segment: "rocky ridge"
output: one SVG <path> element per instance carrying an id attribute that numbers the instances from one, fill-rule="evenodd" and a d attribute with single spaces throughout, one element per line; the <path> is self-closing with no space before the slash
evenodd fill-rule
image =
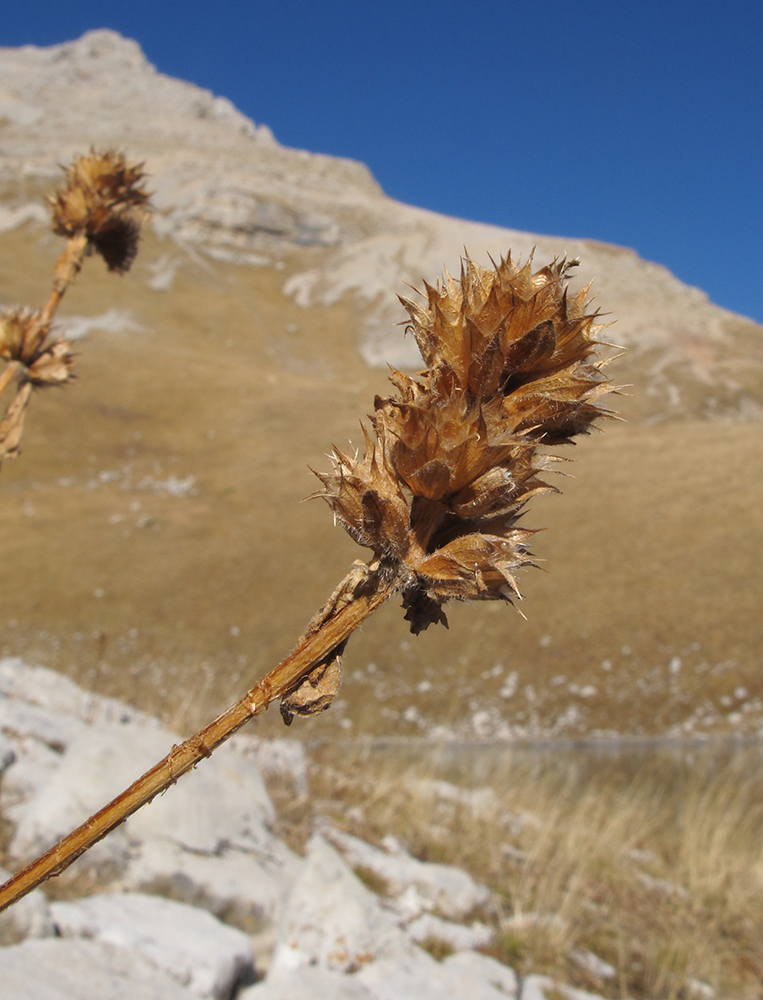
<path id="1" fill-rule="evenodd" d="M 628 381 L 647 381 L 649 397 L 638 415 L 650 420 L 689 416 L 758 419 L 763 411 L 763 349 L 758 325 L 711 304 L 703 291 L 685 286 L 663 267 L 641 260 L 633 251 L 590 241 L 536 235 L 450 218 L 398 203 L 385 196 L 367 169 L 359 163 L 282 147 L 265 125 L 256 126 L 224 98 L 160 73 L 147 61 L 137 43 L 108 30 L 98 30 L 61 45 L 0 50 L 0 226 L 8 228 L 43 215 L 35 199 L 41 187 L 49 188 L 61 162 L 91 146 L 118 146 L 145 160 L 155 194 L 155 229 L 191 251 L 201 251 L 218 259 L 263 266 L 283 266 L 283 256 L 295 248 L 312 248 L 313 258 L 284 282 L 283 293 L 301 305 L 329 305 L 349 294 L 358 300 L 364 317 L 358 347 L 370 365 L 419 366 L 415 347 L 395 329 L 402 317 L 393 293 L 447 268 L 457 269 L 464 246 L 479 260 L 511 251 L 523 257 L 535 250 L 538 260 L 560 255 L 581 258 L 580 280 L 596 279 L 597 306 L 618 318 L 612 338 L 630 350 Z"/>

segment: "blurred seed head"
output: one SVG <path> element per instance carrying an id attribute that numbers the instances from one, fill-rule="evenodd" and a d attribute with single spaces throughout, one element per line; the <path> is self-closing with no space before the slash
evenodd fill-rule
<path id="1" fill-rule="evenodd" d="M 70 238 L 81 235 L 87 236 L 88 247 L 101 255 L 110 270 L 124 273 L 129 269 L 137 253 L 140 228 L 148 209 L 149 196 L 142 185 L 145 178 L 141 164 L 129 163 L 123 154 L 115 151 L 99 152 L 92 150 L 88 155 L 77 157 L 66 171 L 66 184 L 49 200 L 52 216 L 52 228 L 56 234 Z"/>
<path id="2" fill-rule="evenodd" d="M 533 532 L 517 526 L 520 512 L 532 495 L 552 489 L 540 476 L 555 459 L 544 450 L 589 432 L 596 419 L 607 414 L 599 400 L 614 388 L 603 373 L 604 360 L 592 361 L 600 330 L 595 313 L 586 312 L 587 289 L 569 298 L 566 286 L 574 261 L 557 260 L 534 272 L 531 260 L 520 266 L 509 257 L 486 269 L 465 258 L 458 282 L 450 277 L 433 287 L 425 284 L 425 305 L 401 298 L 427 369 L 414 378 L 394 370 L 390 379 L 397 392 L 375 399 L 374 438 L 364 429 L 365 450 L 362 458 L 334 450 L 334 471 L 320 475 L 324 496 L 338 520 L 355 540 L 368 547 L 397 576 L 413 632 L 437 621 L 447 623 L 441 606 L 449 599 L 513 600 L 520 596 L 514 572 L 532 563 L 526 544 Z"/>
<path id="3" fill-rule="evenodd" d="M 10 362 L 15 362 L 21 367 L 22 381 L 39 387 L 63 384 L 73 378 L 73 356 L 70 343 L 63 340 L 49 340 L 50 324 L 41 322 L 40 313 L 27 308 L 6 311 L 0 318 L 0 358 Z"/>

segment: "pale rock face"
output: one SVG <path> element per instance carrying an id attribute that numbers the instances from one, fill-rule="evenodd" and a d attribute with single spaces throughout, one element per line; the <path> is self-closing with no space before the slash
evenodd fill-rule
<path id="1" fill-rule="evenodd" d="M 114 945 L 138 954 L 155 968 L 167 973 L 172 979 L 205 1000 L 228 1000 L 239 983 L 253 980 L 251 944 L 246 934 L 222 923 L 204 910 L 155 896 L 128 893 L 98 895 L 79 900 L 52 904 L 51 909 L 60 937 L 82 938 Z"/>
<path id="2" fill-rule="evenodd" d="M 157 969 L 136 953 L 112 945 L 86 940 L 47 939 L 43 940 L 27 940 L 18 945 L 0 949 L 0 980 L 3 1000 L 117 1000 L 195 1000 L 196 995 L 180 985 L 167 974 Z"/>
<path id="3" fill-rule="evenodd" d="M 414 997 L 418 1000 L 507 1000 L 516 1000 L 518 993 L 518 980 L 512 970 L 493 959 L 475 952 L 461 952 L 450 956 L 439 964 L 426 954 L 411 961 L 393 963 L 386 960 L 364 967 L 357 975 L 358 982 L 367 988 L 374 1000 L 399 1000 L 403 997 Z"/>
<path id="4" fill-rule="evenodd" d="M 54 920 L 43 891 L 38 889 L 30 893 L 12 907 L 0 912 L 0 942 L 7 943 L 19 941 L 25 938 L 39 938 L 53 936 L 56 932 Z M 0 867 L 0 885 L 7 880 L 11 873 Z"/>
<path id="5" fill-rule="evenodd" d="M 491 895 L 486 887 L 478 884 L 466 873 L 452 866 L 420 861 L 400 848 L 391 852 L 382 851 L 357 838 L 331 827 L 325 827 L 322 832 L 353 866 L 368 869 L 386 884 L 390 895 L 397 898 L 398 904 L 395 908 L 403 918 L 413 919 L 426 911 L 436 911 L 444 917 L 454 919 L 463 918 L 471 911 L 489 902 Z"/>
<path id="6" fill-rule="evenodd" d="M 74 41 L 45 48 L 0 49 L 0 120 L 3 124 L 4 149 L 0 161 L 0 179 L 12 188 L 18 177 L 49 181 L 60 174 L 58 165 L 93 146 L 125 148 L 133 158 L 146 160 L 160 230 L 183 241 L 240 251 L 279 244 L 316 246 L 333 245 L 357 225 L 350 208 L 381 196 L 368 170 L 359 164 L 282 148 L 265 125 L 257 127 L 225 98 L 158 72 L 146 59 L 137 43 L 109 30 L 95 30 Z M 19 223 L 27 209 L 19 204 L 11 205 L 18 215 L 5 223 Z"/>
<path id="7" fill-rule="evenodd" d="M 394 963 L 407 959 L 429 958 L 409 941 L 374 894 L 367 889 L 335 850 L 321 836 L 314 836 L 310 842 L 307 859 L 286 906 L 279 928 L 278 941 L 270 972 L 276 976 L 311 965 L 333 972 L 349 972 L 385 957 Z"/>
<path id="8" fill-rule="evenodd" d="M 559 983 L 546 976 L 532 974 L 525 977 L 522 983 L 522 1000 L 546 1000 L 550 997 L 562 997 L 566 1000 L 601 1000 L 598 994 L 594 994 Z"/>
<path id="9" fill-rule="evenodd" d="M 373 1000 L 373 994 L 353 977 L 314 966 L 309 966 L 294 970 L 287 974 L 270 976 L 264 981 L 242 991 L 236 1000 Z"/>
<path id="10" fill-rule="evenodd" d="M 257 753 L 269 754 L 260 744 L 241 735 L 188 775 L 169 794 L 157 798 L 93 848 L 77 864 L 79 871 L 97 871 L 103 878 L 120 878 L 125 889 L 159 888 L 181 899 L 204 902 L 214 913 L 231 912 L 256 922 L 275 920 L 303 861 L 270 831 L 274 812 L 257 764 Z M 158 721 L 115 700 L 88 693 L 66 678 L 46 668 L 25 666 L 19 659 L 0 660 L 0 731 L 5 772 L 0 788 L 0 808 L 15 827 L 9 854 L 20 862 L 31 860 L 91 815 L 164 756 L 181 738 L 160 728 Z M 282 755 L 305 781 L 307 768 L 296 753 L 287 750 Z"/>

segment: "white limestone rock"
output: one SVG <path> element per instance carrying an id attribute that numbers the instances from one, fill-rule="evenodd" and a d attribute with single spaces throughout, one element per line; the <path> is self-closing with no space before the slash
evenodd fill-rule
<path id="1" fill-rule="evenodd" d="M 217 853 L 199 853 L 187 849 L 169 838 L 155 837 L 144 841 L 129 862 L 121 880 L 123 887 L 131 889 L 148 889 L 197 905 L 202 905 L 213 913 L 258 929 L 278 920 L 292 885 L 304 862 L 281 842 L 274 838 L 269 849 L 262 852 L 247 852 L 232 848 L 223 848 Z"/>
<path id="2" fill-rule="evenodd" d="M 75 863 L 80 870 L 94 870 L 106 881 L 119 877 L 124 888 L 159 890 L 187 902 L 203 903 L 217 914 L 233 914 L 258 926 L 278 918 L 283 902 L 303 862 L 270 831 L 274 810 L 258 769 L 259 742 L 238 737 L 127 821 Z M 12 761 L 0 786 L 0 808 L 16 826 L 9 853 L 20 861 L 30 860 L 82 822 L 163 757 L 181 738 L 160 728 L 158 721 L 118 702 L 85 692 L 70 680 L 45 668 L 26 667 L 19 659 L 0 660 L 0 709 L 11 722 L 6 739 Z M 306 781 L 306 762 L 291 750 L 282 755 L 295 770 L 295 780 Z"/>
<path id="3" fill-rule="evenodd" d="M 70 902 L 52 903 L 51 910 L 59 933 L 63 938 L 78 937 L 114 945 L 138 954 L 155 968 L 164 971 L 178 983 L 205 1000 L 227 1000 L 240 983 L 253 980 L 252 952 L 248 935 L 221 922 L 204 910 L 163 898 L 135 893 L 97 895 Z"/>
<path id="4" fill-rule="evenodd" d="M 309 843 L 307 860 L 290 896 L 279 927 L 278 941 L 270 971 L 275 975 L 302 967 L 316 966 L 326 970 L 348 972 L 385 957 L 393 963 L 426 955 L 412 943 L 385 910 L 376 896 L 366 888 L 337 852 L 321 836 L 314 836 Z"/>
<path id="5" fill-rule="evenodd" d="M 106 697 L 87 691 L 59 672 L 45 667 L 28 665 L 19 657 L 7 657 L 0 660 L 0 695 L 19 703 L 26 703 L 87 724 L 101 722 L 138 723 L 156 728 L 161 728 L 159 720 L 117 699 Z M 119 315 L 116 309 L 98 319 L 102 322 L 113 313 Z M 115 317 L 111 316 L 111 324 L 113 329 Z M 45 738 L 43 733 L 37 738 Z M 72 338 L 69 330 L 67 337 Z"/>
<path id="6" fill-rule="evenodd" d="M 36 740 L 58 753 L 63 753 L 75 739 L 85 731 L 86 727 L 84 723 L 74 716 L 49 708 L 40 706 L 15 697 L 0 694 L 0 730 L 10 739 L 28 737 Z"/>
<path id="7" fill-rule="evenodd" d="M 246 989 L 239 993 L 237 1000 L 374 1000 L 373 995 L 353 976 L 327 970 L 312 966 L 293 970 L 285 974 L 270 976 L 264 981 Z"/>
<path id="8" fill-rule="evenodd" d="M 237 733 L 231 739 L 228 745 L 241 757 L 255 762 L 261 774 L 267 778 L 276 778 L 293 783 L 295 793 L 300 796 L 306 796 L 308 792 L 308 763 L 304 746 L 299 740 L 287 738 L 264 739 L 246 734 Z"/>
<path id="9" fill-rule="evenodd" d="M 27 861 L 45 850 L 80 824 L 119 793 L 170 750 L 173 740 L 170 735 L 159 730 L 135 726 L 112 724 L 88 727 L 83 725 L 81 733 L 72 740 L 58 767 L 37 791 L 36 796 L 15 810 L 16 829 L 10 845 L 11 856 Z M 123 869 L 130 856 L 130 838 L 127 825 L 123 825 L 89 851 L 79 863 L 90 866 L 107 862 Z"/>
<path id="10" fill-rule="evenodd" d="M 551 977 L 532 974 L 523 978 L 521 1000 L 546 1000 L 550 996 L 561 996 L 568 1000 L 602 1000 L 601 996 L 554 981 Z"/>
<path id="11" fill-rule="evenodd" d="M 167 974 L 155 968 L 138 954 L 104 943 L 75 939 L 26 940 L 18 945 L 0 949 L 0 979 L 2 1000 L 139 1000 L 196 1000 L 195 994 L 181 986 Z"/>
<path id="12" fill-rule="evenodd" d="M 518 980 L 513 970 L 493 959 L 475 952 L 460 952 L 438 962 L 422 952 L 414 960 L 398 961 L 383 960 L 364 967 L 356 976 L 357 982 L 368 989 L 374 1000 L 398 1000 L 410 997 L 419 1000 L 484 1000 L 516 1000 L 518 993 Z"/>
<path id="13" fill-rule="evenodd" d="M 53 936 L 56 932 L 54 920 L 46 898 L 41 889 L 36 889 L 8 908 L 0 912 L 0 943 L 15 943 L 28 937 L 37 938 Z M 0 885 L 11 877 L 11 873 L 0 867 Z"/>
<path id="14" fill-rule="evenodd" d="M 488 888 L 476 882 L 465 872 L 453 866 L 420 861 L 412 856 L 399 845 L 388 842 L 392 849 L 391 853 L 380 850 L 358 838 L 328 826 L 321 831 L 342 853 L 351 866 L 368 869 L 387 884 L 390 895 L 402 897 L 400 911 L 402 916 L 411 919 L 423 911 L 434 911 L 446 918 L 459 919 L 489 902 L 491 894 Z"/>
<path id="15" fill-rule="evenodd" d="M 4 773 L 17 759 L 17 753 L 15 747 L 7 737 L 0 731 L 0 778 Z"/>
<path id="16" fill-rule="evenodd" d="M 490 943 L 493 933 L 490 927 L 478 921 L 467 926 L 443 919 L 431 913 L 424 913 L 406 926 L 405 930 L 409 937 L 419 945 L 429 941 L 442 942 L 456 952 L 483 947 Z"/>

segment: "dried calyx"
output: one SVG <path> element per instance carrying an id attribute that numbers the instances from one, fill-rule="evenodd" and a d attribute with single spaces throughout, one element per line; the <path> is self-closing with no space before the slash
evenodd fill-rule
<path id="1" fill-rule="evenodd" d="M 41 321 L 40 313 L 25 308 L 10 310 L 0 317 L 0 358 L 10 362 L 16 362 L 22 370 L 22 380 L 38 386 L 63 384 L 73 378 L 71 344 L 63 340 L 49 341 L 50 324 Z"/>
<path id="2" fill-rule="evenodd" d="M 149 201 L 149 195 L 141 185 L 145 178 L 141 164 L 130 164 L 121 152 L 109 151 L 102 153 L 92 150 L 90 154 L 76 158 L 66 172 L 67 183 L 49 201 L 52 213 L 53 230 L 56 234 L 70 238 L 81 236 L 87 239 L 88 247 L 101 255 L 110 270 L 122 273 L 128 270 L 137 253 L 140 229 Z"/>
<path id="3" fill-rule="evenodd" d="M 53 289 L 43 309 L 36 311 L 26 308 L 9 310 L 0 316 L 0 359 L 8 362 L 0 377 L 0 394 L 16 379 L 16 391 L 0 423 L 0 461 L 18 454 L 28 405 L 33 389 L 65 384 L 73 378 L 73 356 L 70 343 L 51 333 L 53 317 L 67 289 L 80 270 L 85 257 L 94 250 L 102 256 L 110 270 L 124 274 L 130 267 L 137 252 L 140 227 L 148 211 L 149 196 L 142 186 L 144 178 L 141 165 L 130 164 L 122 154 L 112 151 L 102 153 L 92 150 L 90 154 L 76 158 L 66 172 L 66 183 L 49 201 L 53 232 L 67 238 L 66 246 L 55 265 Z"/>
<path id="4" fill-rule="evenodd" d="M 441 606 L 450 599 L 514 600 L 520 597 L 515 571 L 532 563 L 526 544 L 533 531 L 517 526 L 521 511 L 531 496 L 552 489 L 540 476 L 555 459 L 544 450 L 588 432 L 596 419 L 608 413 L 598 403 L 613 387 L 603 373 L 604 360 L 592 361 L 598 331 L 597 314 L 586 312 L 587 288 L 572 297 L 566 291 L 568 275 L 577 262 L 556 261 L 533 273 L 531 260 L 521 267 L 508 258 L 488 270 L 465 258 L 458 283 L 448 275 L 444 285 L 426 286 L 426 306 L 401 298 L 427 369 L 413 378 L 395 370 L 390 377 L 397 393 L 376 399 L 372 436 L 364 427 L 365 451 L 362 458 L 334 449 L 334 471 L 318 475 L 325 488 L 321 492 L 339 521 L 357 542 L 372 549 L 376 560 L 396 579 L 413 633 L 437 621 L 448 624 Z"/>

